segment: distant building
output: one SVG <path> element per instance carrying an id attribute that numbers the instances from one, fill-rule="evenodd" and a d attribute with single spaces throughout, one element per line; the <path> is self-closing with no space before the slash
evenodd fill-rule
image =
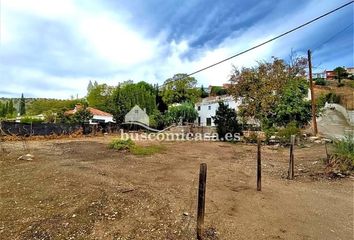
<path id="1" fill-rule="evenodd" d="M 143 110 L 137 105 L 135 105 L 125 116 L 125 123 L 133 122 L 137 122 L 142 123 L 146 125 L 149 125 L 149 117 L 146 112 L 145 109 Z"/>
<path id="2" fill-rule="evenodd" d="M 326 73 L 325 72 L 322 72 L 318 73 L 313 73 L 312 75 L 313 79 L 317 78 L 321 78 L 325 79 L 326 77 Z"/>
<path id="3" fill-rule="evenodd" d="M 354 67 L 347 67 L 346 70 L 349 75 L 354 75 Z"/>
<path id="4" fill-rule="evenodd" d="M 228 95 L 223 95 L 225 96 L 217 96 L 209 97 L 202 99 L 202 101 L 195 104 L 195 107 L 198 113 L 198 117 L 195 123 L 199 126 L 215 126 L 213 118 L 216 114 L 216 110 L 218 109 L 220 100 L 230 107 L 229 108 L 235 109 L 235 111 L 238 111 L 238 106 L 242 105 L 241 104 L 241 100 L 239 101 L 235 101 L 233 97 Z"/>
<path id="5" fill-rule="evenodd" d="M 336 75 L 337 74 L 333 71 L 327 71 L 326 69 L 325 73 L 326 77 L 326 80 L 331 80 L 335 79 Z"/>
<path id="6" fill-rule="evenodd" d="M 103 123 L 107 123 L 112 122 L 112 123 L 116 122 L 113 120 L 113 115 L 109 113 L 91 107 L 87 107 L 87 109 L 93 116 L 94 117 L 90 120 L 90 124 Z M 80 104 L 77 104 L 73 110 L 69 110 L 65 112 L 66 115 L 70 115 L 74 114 L 79 110 L 83 108 L 84 107 Z"/>

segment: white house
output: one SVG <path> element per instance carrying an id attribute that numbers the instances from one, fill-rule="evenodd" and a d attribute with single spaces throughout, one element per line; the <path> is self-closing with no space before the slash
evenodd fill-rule
<path id="1" fill-rule="evenodd" d="M 197 126 L 215 126 L 214 122 L 212 118 L 213 117 L 214 117 L 219 106 L 219 102 L 221 101 L 230 107 L 229 108 L 235 109 L 235 111 L 238 111 L 238 106 L 242 105 L 241 104 L 241 100 L 235 101 L 233 97 L 228 95 L 223 96 L 208 97 L 203 99 L 202 100 L 202 101 L 195 104 L 195 107 L 198 112 L 198 117 L 195 123 L 199 125 Z"/>
<path id="2" fill-rule="evenodd" d="M 87 109 L 93 116 L 94 117 L 90 120 L 90 124 L 104 123 L 108 123 L 110 122 L 114 123 L 115 122 L 113 119 L 113 115 L 109 113 L 91 107 L 87 107 Z M 83 107 L 81 104 L 77 104 L 73 110 L 66 111 L 65 114 L 70 115 L 74 114 Z"/>
<path id="3" fill-rule="evenodd" d="M 125 123 L 134 122 L 138 122 L 142 123 L 146 125 L 149 125 L 149 117 L 146 113 L 145 109 L 143 110 L 137 105 L 135 105 L 125 116 Z"/>

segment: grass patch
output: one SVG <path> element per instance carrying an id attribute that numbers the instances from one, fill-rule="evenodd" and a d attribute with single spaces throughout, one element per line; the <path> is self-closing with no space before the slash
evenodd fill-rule
<path id="1" fill-rule="evenodd" d="M 121 139 L 113 139 L 109 144 L 109 148 L 114 149 L 119 151 L 126 150 L 130 150 L 134 145 L 135 147 L 135 143 L 130 139 L 125 140 Z"/>
<path id="2" fill-rule="evenodd" d="M 135 155 L 142 156 L 147 156 L 159 153 L 165 150 L 165 147 L 161 145 L 156 145 L 140 146 L 135 144 L 133 140 L 129 139 L 125 140 L 119 139 L 115 139 L 109 144 L 109 148 L 114 149 L 120 151 L 128 151 Z"/>
<path id="3" fill-rule="evenodd" d="M 334 154 L 339 164 L 342 171 L 353 171 L 354 169 L 354 135 L 352 134 L 348 134 L 344 139 L 340 140 L 334 142 Z"/>
<path id="4" fill-rule="evenodd" d="M 142 156 L 147 156 L 162 152 L 165 150 L 165 147 L 161 145 L 158 145 L 142 146 L 135 145 L 130 148 L 130 152 L 135 155 Z"/>

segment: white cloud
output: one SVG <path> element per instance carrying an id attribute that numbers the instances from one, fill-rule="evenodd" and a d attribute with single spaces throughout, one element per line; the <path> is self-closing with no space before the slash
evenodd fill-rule
<path id="1" fill-rule="evenodd" d="M 156 53 L 157 47 L 157 43 L 149 39 L 145 39 L 136 32 L 125 25 L 115 20 L 113 17 L 100 15 L 96 16 L 90 16 L 82 18 L 79 22 L 78 29 L 78 34 L 87 41 L 88 46 L 99 56 L 110 64 L 121 67 L 127 67 L 141 63 L 142 63 L 153 58 Z"/>
<path id="2" fill-rule="evenodd" d="M 21 21 L 27 21 L 29 16 L 61 23 L 73 32 L 77 40 L 82 43 L 82 48 L 89 51 L 90 61 L 75 62 L 70 59 L 71 53 L 62 49 L 51 49 L 51 57 L 71 65 L 78 64 L 72 68 L 81 69 L 96 68 L 95 63 L 101 63 L 100 66 L 108 73 L 97 76 L 91 76 L 84 72 L 78 73 L 74 76 L 60 77 L 39 68 L 27 69 L 20 69 L 14 66 L 12 71 L 13 81 L 7 84 L 6 90 L 29 92 L 35 96 L 44 97 L 67 97 L 78 94 L 83 97 L 86 92 L 86 87 L 89 80 L 96 80 L 101 83 L 105 82 L 112 85 L 116 85 L 120 81 L 131 79 L 138 81 L 143 80 L 153 83 L 157 82 L 161 83 L 176 73 L 190 73 L 233 55 L 272 37 L 269 33 L 280 33 L 304 22 L 331 8 L 338 3 L 334 2 L 318 5 L 317 1 L 312 1 L 304 8 L 292 14 L 273 19 L 269 17 L 251 27 L 233 32 L 217 46 L 200 48 L 196 50 L 190 46 L 190 42 L 203 35 L 204 31 L 208 31 L 208 22 L 214 18 L 205 19 L 206 23 L 198 29 L 196 34 L 180 41 L 172 40 L 168 41 L 164 33 L 172 30 L 162 28 L 160 34 L 147 38 L 142 29 L 132 27 L 129 14 L 125 12 L 114 12 L 96 4 L 101 2 L 65 0 L 56 1 L 42 0 L 2 0 L 1 44 L 10 45 L 17 40 L 25 38 L 22 34 Z M 310 33 L 314 28 L 309 27 L 282 39 L 268 44 L 229 61 L 195 75 L 201 85 L 220 85 L 228 81 L 232 63 L 238 67 L 255 65 L 257 60 L 269 59 L 272 55 L 281 57 L 290 53 L 291 47 L 296 47 L 303 37 L 303 33 Z M 54 88 L 43 88 L 31 86 L 30 81 L 39 82 Z M 192 51 L 197 51 L 192 59 L 184 58 Z M 254 13 L 248 12 L 242 19 L 252 17 Z M 20 90 L 18 86 L 26 86 Z M 52 90 L 57 86 L 59 90 Z M 40 34 L 38 31 L 32 34 Z M 41 59 L 44 63 L 47 59 Z M 240 16 L 236 21 L 240 21 Z"/>

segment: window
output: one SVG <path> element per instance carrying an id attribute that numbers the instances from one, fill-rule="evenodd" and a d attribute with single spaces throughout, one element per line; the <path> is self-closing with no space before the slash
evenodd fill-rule
<path id="1" fill-rule="evenodd" d="M 199 106 L 197 108 L 199 112 L 201 110 L 201 106 Z"/>
<path id="2" fill-rule="evenodd" d="M 208 106 L 208 110 L 211 110 L 211 106 Z"/>
<path id="3" fill-rule="evenodd" d="M 206 124 L 207 126 L 211 126 L 211 118 L 206 118 Z M 210 107 L 210 106 L 209 105 L 209 107 Z"/>
<path id="4" fill-rule="evenodd" d="M 198 117 L 198 126 L 202 125 L 201 124 L 201 119 L 202 118 Z"/>
<path id="5" fill-rule="evenodd" d="M 135 113 L 135 114 L 139 114 L 137 113 L 139 112 L 136 108 Z"/>

